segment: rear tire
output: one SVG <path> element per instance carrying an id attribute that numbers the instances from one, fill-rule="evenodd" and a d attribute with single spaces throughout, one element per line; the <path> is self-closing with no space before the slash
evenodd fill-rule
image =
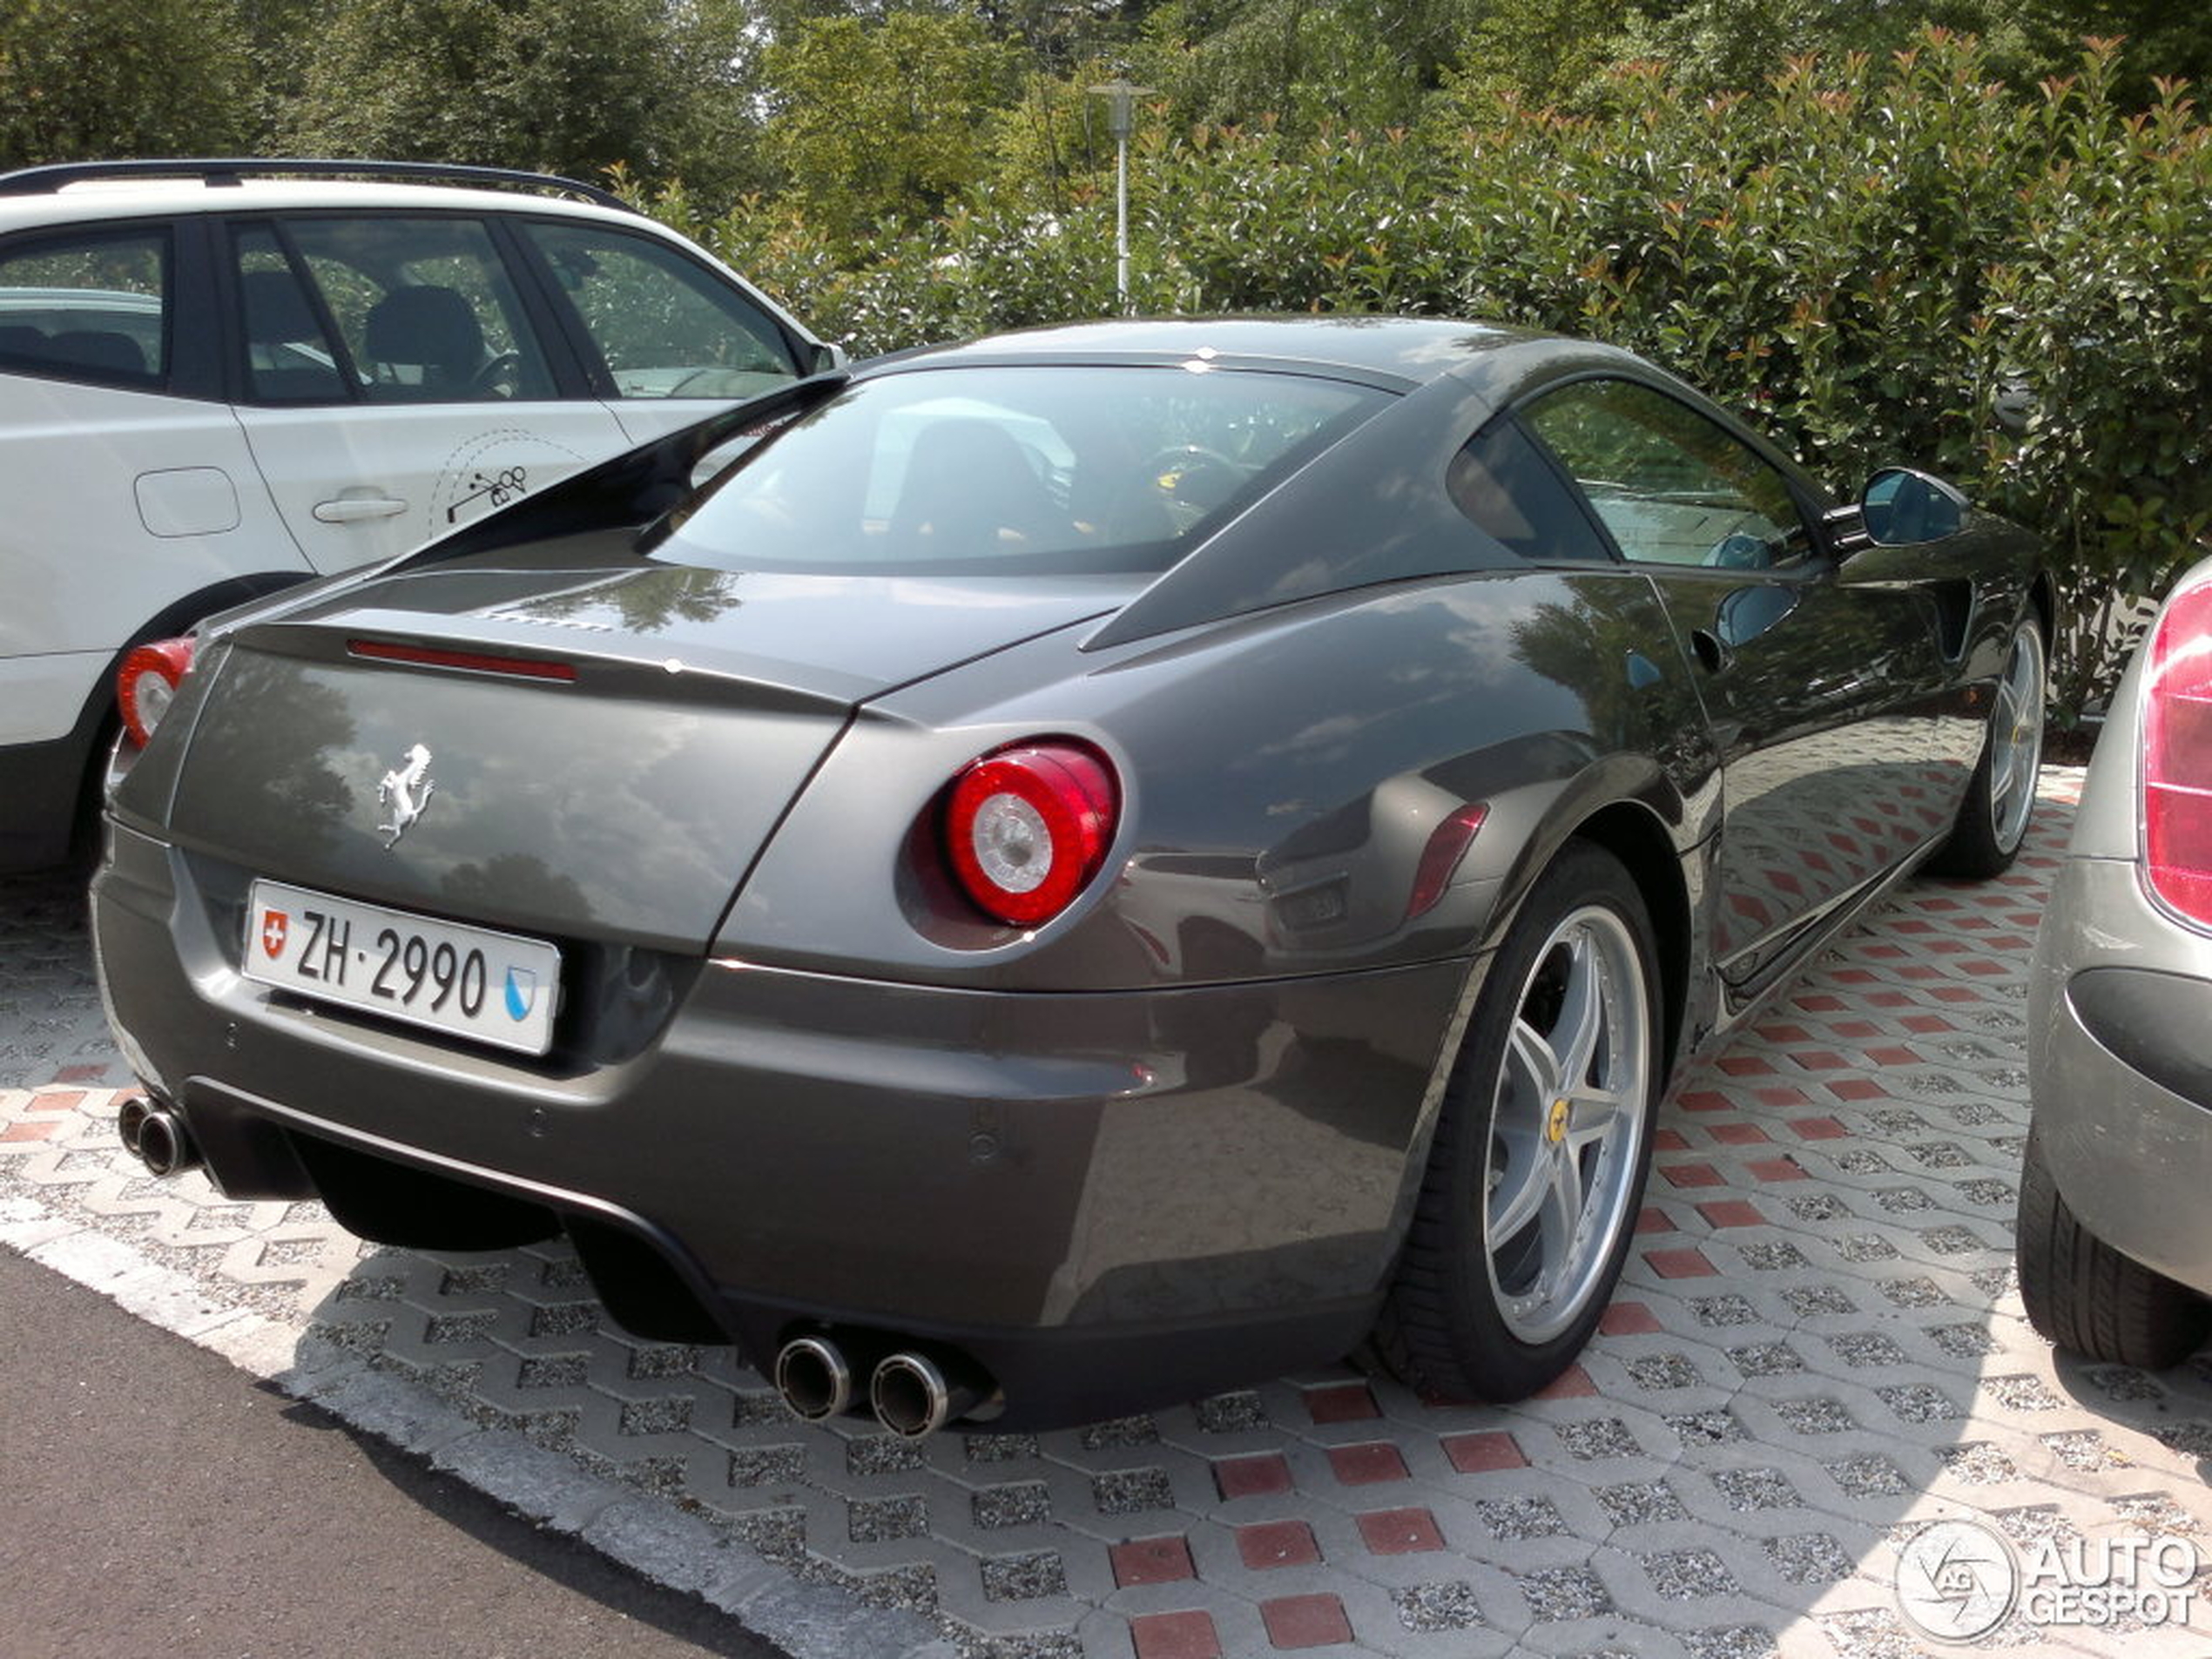
<path id="1" fill-rule="evenodd" d="M 104 849 L 103 824 L 105 786 L 111 752 L 120 732 L 120 722 L 110 715 L 98 727 L 81 778 L 72 813 L 67 853 L 61 868 L 71 879 L 88 879 L 98 865 Z"/>
<path id="2" fill-rule="evenodd" d="M 1408 1386 L 1453 1399 L 1509 1401 L 1534 1393 L 1561 1374 L 1587 1343 L 1608 1301 L 1631 1242 L 1647 1175 L 1662 1065 L 1658 976 L 1648 908 L 1626 868 L 1603 849 L 1580 840 L 1570 843 L 1534 886 L 1488 969 L 1446 1093 L 1406 1245 L 1372 1339 L 1372 1353 Z"/>
<path id="3" fill-rule="evenodd" d="M 2022 1299 L 2033 1328 L 2058 1347 L 2089 1359 L 2150 1370 L 2166 1370 L 2193 1353 L 2212 1330 L 2212 1306 L 2203 1298 L 2113 1249 L 2084 1228 L 2058 1190 L 2036 1134 L 2031 1130 L 2024 1161 L 2017 1219 L 2017 1260 Z"/>
<path id="4" fill-rule="evenodd" d="M 2008 645 L 1986 729 L 1983 751 L 1950 835 L 1928 864 L 1931 873 L 1974 879 L 1994 877 L 2010 867 L 2022 846 L 2033 818 L 2043 735 L 2046 658 L 2040 624 L 2031 613 L 2018 623 Z"/>

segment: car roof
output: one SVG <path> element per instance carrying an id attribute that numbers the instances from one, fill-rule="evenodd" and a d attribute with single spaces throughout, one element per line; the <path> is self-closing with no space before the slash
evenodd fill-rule
<path id="1" fill-rule="evenodd" d="M 1449 376 L 1497 386 L 1527 374 L 1538 359 L 1597 357 L 1615 365 L 1635 362 L 1629 354 L 1583 341 L 1491 322 L 1446 318 L 1366 315 L 1249 315 L 1092 321 L 1001 333 L 970 341 L 896 354 L 864 367 L 869 372 L 1001 363 L 1177 363 L 1211 367 L 1335 369 L 1408 388 Z"/>
<path id="2" fill-rule="evenodd" d="M 484 167 L 347 160 L 265 161 L 245 159 L 127 160 L 111 163 L 62 164 L 0 172 L 0 235 L 82 226 L 102 226 L 185 215 L 268 212 L 480 214 L 573 219 L 625 227 L 715 264 L 783 327 L 803 341 L 819 344 L 812 329 L 698 243 L 594 185 L 569 179 Z M 486 183 L 409 182 L 408 179 L 443 179 L 452 173 Z M 343 176 L 350 172 L 371 175 L 396 170 L 402 179 Z"/>
<path id="3" fill-rule="evenodd" d="M 98 179 L 71 183 L 57 190 L 0 197 L 0 231 L 111 219 L 236 212 L 339 209 L 494 212 L 575 217 L 658 228 L 648 218 L 540 192 L 322 179 L 250 179 L 217 183 L 197 178 Z"/>

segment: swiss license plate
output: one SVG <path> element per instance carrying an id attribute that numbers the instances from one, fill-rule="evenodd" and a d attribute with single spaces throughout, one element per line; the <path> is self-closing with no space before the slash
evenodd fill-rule
<path id="1" fill-rule="evenodd" d="M 559 950 L 551 944 L 479 927 L 454 924 L 258 879 L 250 892 L 241 969 L 246 978 L 307 996 L 532 1055 L 543 1055 L 550 1048 L 561 965 Z"/>

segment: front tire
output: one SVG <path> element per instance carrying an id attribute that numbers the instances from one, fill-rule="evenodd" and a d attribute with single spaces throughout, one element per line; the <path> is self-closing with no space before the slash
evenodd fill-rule
<path id="1" fill-rule="evenodd" d="M 1486 975 L 1446 1095 L 1406 1244 L 1373 1337 L 1373 1352 L 1408 1386 L 1454 1399 L 1507 1401 L 1527 1397 L 1557 1377 L 1588 1342 L 1608 1300 L 1630 1244 L 1648 1171 L 1662 1064 L 1653 928 L 1642 894 L 1620 861 L 1591 843 L 1572 841 L 1533 887 Z"/>
<path id="2" fill-rule="evenodd" d="M 2020 621 L 2008 644 L 1981 755 L 1951 835 L 1929 863 L 1930 872 L 1973 879 L 1993 878 L 2010 867 L 2023 844 L 2033 816 L 2044 726 L 2046 656 L 2040 625 L 2032 614 Z"/>
<path id="3" fill-rule="evenodd" d="M 2101 1361 L 2161 1371 L 2178 1363 L 2197 1349 L 2212 1328 L 2212 1303 L 2108 1246 L 2083 1226 L 2058 1190 L 2037 1136 L 2031 1127 L 2018 1205 L 2016 1256 L 2022 1300 L 2033 1327 L 2060 1349 Z"/>

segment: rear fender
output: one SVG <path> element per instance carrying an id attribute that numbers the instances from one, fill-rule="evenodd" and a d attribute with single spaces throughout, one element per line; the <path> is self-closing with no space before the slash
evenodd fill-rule
<path id="1" fill-rule="evenodd" d="M 733 905 L 718 949 L 768 965 L 991 989 L 1114 990 L 1366 971 L 1471 956 L 1493 944 L 1527 886 L 1583 820 L 1629 801 L 1677 855 L 1710 836 L 1719 799 L 1716 765 L 1689 669 L 1648 581 L 1617 570 L 1467 576 L 1337 595 L 1111 652 L 1076 651 L 1065 635 L 1035 640 L 881 698 L 865 709 L 825 761 Z M 940 825 L 943 792 L 967 761 L 1006 744 L 1055 734 L 1087 741 L 1110 759 L 1122 783 L 1122 822 L 1103 875 L 1063 914 L 1030 932 L 1000 926 L 964 907 L 945 876 Z M 1422 858 L 1453 813 L 1476 803 L 1487 814 L 1433 907 L 1413 905 Z"/>

